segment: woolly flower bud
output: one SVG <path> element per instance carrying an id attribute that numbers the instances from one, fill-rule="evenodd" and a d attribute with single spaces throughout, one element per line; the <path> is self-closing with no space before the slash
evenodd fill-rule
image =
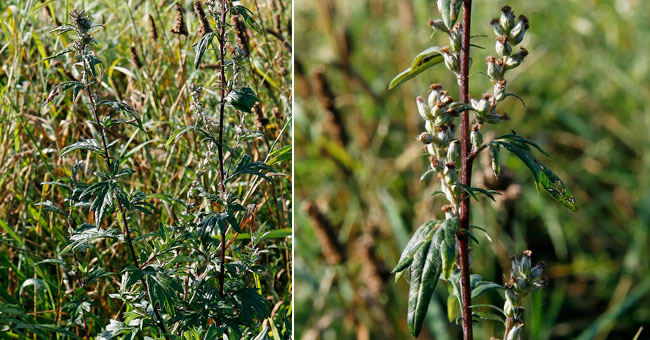
<path id="1" fill-rule="evenodd" d="M 425 122 L 425 130 L 430 133 L 436 135 L 437 133 L 437 131 L 436 126 L 435 126 L 433 121 L 432 120 L 428 120 L 426 121 Z"/>
<path id="2" fill-rule="evenodd" d="M 427 132 L 422 132 L 417 138 L 417 140 L 421 143 L 426 144 L 430 144 L 432 143 L 434 138 L 433 135 Z"/>
<path id="3" fill-rule="evenodd" d="M 480 130 L 480 124 L 476 124 L 472 126 L 472 130 L 470 136 L 470 140 L 472 145 L 474 149 L 476 149 L 481 146 L 483 142 L 483 138 L 481 133 Z"/>
<path id="4" fill-rule="evenodd" d="M 458 177 L 456 168 L 456 164 L 453 162 L 448 162 L 446 165 L 443 173 L 444 177 L 445 183 L 449 185 L 455 185 L 458 181 Z"/>
<path id="5" fill-rule="evenodd" d="M 517 340 L 519 339 L 519 335 L 524 325 L 524 323 L 520 321 L 518 321 L 513 327 L 508 334 L 506 339 L 504 340 Z"/>
<path id="6" fill-rule="evenodd" d="M 529 274 L 528 277 L 531 281 L 535 281 L 541 279 L 541 276 L 545 268 L 545 264 L 542 262 L 540 262 L 531 269 Z"/>
<path id="7" fill-rule="evenodd" d="M 506 70 L 507 69 L 511 69 L 516 67 L 519 66 L 528 54 L 528 52 L 525 48 L 521 47 L 519 51 L 514 54 L 509 58 L 508 59 L 505 65 Z"/>
<path id="8" fill-rule="evenodd" d="M 451 219 L 455 217 L 456 215 L 454 209 L 455 208 L 451 205 L 444 205 L 441 209 L 445 214 L 445 219 Z"/>
<path id="9" fill-rule="evenodd" d="M 442 88 L 443 87 L 439 84 L 434 84 L 430 85 L 431 92 L 428 97 L 428 103 L 429 107 L 434 107 L 439 100 L 440 100 L 440 96 Z"/>
<path id="10" fill-rule="evenodd" d="M 473 97 L 470 97 L 470 103 L 472 107 L 477 113 L 478 116 L 481 117 L 485 116 L 489 111 L 490 108 L 488 104 L 488 100 L 486 97 L 480 98 L 482 99 L 477 99 Z"/>
<path id="11" fill-rule="evenodd" d="M 495 57 L 490 56 L 485 59 L 485 60 L 487 64 L 487 73 L 491 80 L 496 81 L 501 80 L 503 77 L 503 61 L 504 60 L 495 58 Z"/>
<path id="12" fill-rule="evenodd" d="M 458 54 L 451 52 L 449 48 L 447 47 L 443 47 L 440 51 L 442 52 L 445 64 L 448 69 L 454 72 L 459 72 Z"/>
<path id="13" fill-rule="evenodd" d="M 526 250 L 523 254 L 520 264 L 521 271 L 523 275 L 523 276 L 527 276 L 530 271 L 531 267 L 531 257 L 532 253 L 530 250 Z"/>
<path id="14" fill-rule="evenodd" d="M 459 162 L 459 158 L 460 150 L 459 143 L 457 140 L 453 140 L 449 145 L 447 151 L 446 160 L 449 162 L 457 163 Z"/>
<path id="15" fill-rule="evenodd" d="M 417 108 L 420 115 L 424 120 L 433 120 L 434 118 L 429 107 L 425 102 L 422 96 L 418 96 L 416 99 Z"/>
<path id="16" fill-rule="evenodd" d="M 529 23 L 528 19 L 524 15 L 520 15 L 518 19 L 517 23 L 510 32 L 508 36 L 508 40 L 514 45 L 519 44 L 523 39 L 527 29 L 529 28 Z"/>
<path id="17" fill-rule="evenodd" d="M 506 88 L 507 84 L 506 80 L 499 80 L 494 86 L 494 97 L 497 101 L 501 101 L 505 99 L 506 93 Z"/>
<path id="18" fill-rule="evenodd" d="M 449 129 L 445 127 L 437 129 L 438 130 L 434 136 L 435 137 L 433 143 L 437 146 L 441 148 L 446 148 L 449 144 L 451 139 L 448 131 Z"/>
<path id="19" fill-rule="evenodd" d="M 505 36 L 500 36 L 496 38 L 496 43 L 495 48 L 498 54 L 503 57 L 504 56 L 510 56 L 512 49 L 510 44 L 507 39 L 507 36 L 503 35 Z"/>
<path id="20" fill-rule="evenodd" d="M 432 28 L 434 32 L 442 31 L 445 32 L 449 32 L 449 31 L 445 24 L 443 20 L 439 19 L 433 20 L 430 19 L 428 23 L 428 25 Z"/>
<path id="21" fill-rule="evenodd" d="M 438 155 L 438 153 L 436 149 L 435 148 L 434 144 L 427 144 L 426 147 L 426 151 L 430 156 L 437 157 Z M 438 171 L 441 170 L 436 168 L 436 167 L 432 167 L 435 168 L 433 169 Z"/>
<path id="22" fill-rule="evenodd" d="M 453 31 L 450 32 L 450 47 L 451 51 L 455 52 L 459 52 L 461 48 L 462 36 L 462 27 L 460 24 L 456 24 Z"/>
<path id="23" fill-rule="evenodd" d="M 500 23 L 503 28 L 506 32 L 510 32 L 510 31 L 513 27 L 515 23 L 515 16 L 513 12 L 512 11 L 510 6 L 506 6 L 502 8 L 502 13 L 500 19 Z"/>
<path id="24" fill-rule="evenodd" d="M 495 34 L 495 35 L 500 36 L 505 34 L 506 33 L 502 26 L 501 25 L 499 19 L 495 18 L 490 22 L 490 23 L 492 27 Z"/>

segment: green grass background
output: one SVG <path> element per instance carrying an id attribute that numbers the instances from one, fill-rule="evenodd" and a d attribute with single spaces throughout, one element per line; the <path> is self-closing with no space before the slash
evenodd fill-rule
<path id="1" fill-rule="evenodd" d="M 511 98 L 501 108 L 514 118 L 508 124 L 483 128 L 499 134 L 514 131 L 536 142 L 553 156 L 549 159 L 540 158 L 573 190 L 581 209 L 576 214 L 566 210 L 545 194 L 538 195 L 528 169 L 514 157 L 506 157 L 502 164 L 514 174 L 515 185 L 521 185 L 523 195 L 501 208 L 487 200 L 472 203 L 472 224 L 486 226 L 494 242 L 479 236 L 481 244 L 473 246 L 473 272 L 500 283 L 508 271 L 508 257 L 531 248 L 534 261 L 546 261 L 549 287 L 526 299 L 526 339 L 631 339 L 650 319 L 650 105 L 650 2 L 637 0 L 481 1 L 473 1 L 472 34 L 481 36 L 472 40 L 487 49 L 473 49 L 470 92 L 477 96 L 487 91 L 490 82 L 484 74 L 484 57 L 494 53 L 494 37 L 488 22 L 507 4 L 530 19 L 531 27 L 522 45 L 531 53 L 522 66 L 508 75 L 510 91 L 522 96 L 526 106 Z M 424 128 L 415 106 L 415 96 L 425 94 L 430 83 L 442 83 L 457 100 L 458 96 L 455 80 L 441 64 L 392 91 L 386 89 L 391 78 L 409 65 L 413 57 L 428 46 L 448 43 L 442 34 L 429 39 L 428 19 L 438 17 L 434 1 L 415 0 L 301 1 L 296 4 L 296 113 L 296 225 L 296 339 L 408 339 L 406 320 L 408 285 L 404 279 L 397 283 L 385 272 L 395 264 L 406 241 L 421 222 L 440 216 L 443 200 L 430 197 L 437 184 L 417 181 L 427 164 L 415 137 Z M 421 339 L 459 339 L 460 327 L 446 321 L 446 285 L 441 282 L 432 302 Z M 325 214 L 346 258 L 341 264 L 329 265 L 324 260 L 323 239 L 316 234 L 313 221 L 300 206 L 309 200 Z M 333 92 L 331 99 L 349 136 L 347 147 L 338 142 L 336 126 L 319 100 L 316 72 L 322 72 Z M 487 320 L 475 326 L 477 340 L 502 335 L 503 327 Z M 503 304 L 500 294 L 491 293 L 473 302 Z M 645 329 L 639 338 L 648 337 L 650 329 Z M 475 178 L 482 170 L 475 166 Z M 377 281 L 381 290 L 374 292 Z"/>

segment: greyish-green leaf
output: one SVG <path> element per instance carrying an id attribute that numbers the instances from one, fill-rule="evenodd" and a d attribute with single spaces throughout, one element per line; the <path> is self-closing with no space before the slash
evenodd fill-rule
<path id="1" fill-rule="evenodd" d="M 457 217 L 452 217 L 444 221 L 441 228 L 443 236 L 440 240 L 440 252 L 442 264 L 442 274 L 445 280 L 448 280 L 452 272 L 456 259 L 456 239 L 455 237 L 459 221 Z"/>
<path id="2" fill-rule="evenodd" d="M 246 24 L 248 26 L 255 31 L 260 34 L 263 32 L 260 26 L 253 18 L 253 12 L 251 11 L 247 8 L 239 4 L 234 3 L 232 9 L 233 11 L 241 16 Z"/>
<path id="3" fill-rule="evenodd" d="M 65 147 L 59 152 L 59 158 L 73 151 L 78 150 L 85 150 L 95 152 L 100 154 L 103 150 L 99 143 L 94 139 L 88 139 L 81 141 Z"/>
<path id="4" fill-rule="evenodd" d="M 542 188 L 545 191 L 554 199 L 573 211 L 577 211 L 578 207 L 574 197 L 560 178 L 556 175 L 542 163 L 533 156 L 532 151 L 527 145 L 530 145 L 541 150 L 538 146 L 522 137 L 515 135 L 508 135 L 497 138 L 489 144 L 495 144 L 503 147 L 518 157 L 532 172 L 538 191 Z"/>
<path id="5" fill-rule="evenodd" d="M 198 69 L 202 58 L 207 48 L 211 43 L 214 36 L 218 32 L 214 31 L 216 32 L 211 32 L 206 34 L 201 37 L 197 43 L 192 46 L 196 48 L 195 55 L 194 63 L 195 65 L 195 69 Z"/>
<path id="6" fill-rule="evenodd" d="M 48 96 L 42 105 L 45 105 L 52 101 L 57 96 L 65 91 L 70 89 L 73 88 L 79 88 L 79 87 L 83 88 L 83 84 L 81 82 L 75 81 L 67 81 L 56 85 L 50 92 Z"/>
<path id="7" fill-rule="evenodd" d="M 407 269 L 409 265 L 413 262 L 413 258 L 415 254 L 425 243 L 430 241 L 433 236 L 435 229 L 440 222 L 441 221 L 427 221 L 420 226 L 413 235 L 404 249 L 396 266 L 393 268 L 392 273 L 397 273 Z"/>
<path id="8" fill-rule="evenodd" d="M 443 61 L 443 57 L 440 51 L 440 47 L 434 46 L 428 48 L 417 55 L 414 59 L 410 67 L 405 70 L 392 79 L 389 86 L 389 90 L 394 88 L 403 83 L 413 78 L 427 69 L 440 63 Z"/>
<path id="9" fill-rule="evenodd" d="M 429 303 L 438 282 L 442 269 L 439 244 L 440 244 L 440 238 L 444 237 L 441 229 L 437 229 L 432 241 L 426 243 L 416 252 L 411 269 L 411 277 L 408 306 L 407 322 L 412 336 L 416 337 L 420 334 Z"/>
<path id="10" fill-rule="evenodd" d="M 257 97 L 254 91 L 250 87 L 246 86 L 246 87 L 237 88 L 230 91 L 226 97 L 226 102 L 233 106 L 237 109 L 244 112 L 251 113 L 254 105 L 257 101 Z"/>

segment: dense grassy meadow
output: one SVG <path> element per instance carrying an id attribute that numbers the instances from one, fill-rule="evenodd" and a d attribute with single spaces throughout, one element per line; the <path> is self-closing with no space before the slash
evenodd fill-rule
<path id="1" fill-rule="evenodd" d="M 482 203 L 472 203 L 472 221 L 486 228 L 492 241 L 479 234 L 480 245 L 472 245 L 473 272 L 482 274 L 485 280 L 500 282 L 509 269 L 509 257 L 530 248 L 536 261 L 545 261 L 550 286 L 526 298 L 525 339 L 632 339 L 650 320 L 650 136 L 650 43 L 649 2 L 634 0 L 512 1 L 473 1 L 472 35 L 482 35 L 471 41 L 488 49 L 472 49 L 474 64 L 470 70 L 470 92 L 476 93 L 490 85 L 481 61 L 492 51 L 494 40 L 489 23 L 505 4 L 529 18 L 531 26 L 522 45 L 530 51 L 527 61 L 510 76 L 510 91 L 522 96 L 526 107 L 514 98 L 504 103 L 513 120 L 498 132 L 505 134 L 512 129 L 542 146 L 554 158 L 542 158 L 576 195 L 580 210 L 575 214 L 554 203 L 548 195 L 537 193 L 528 169 L 514 157 L 505 158 L 503 177 L 495 183 L 487 158 L 474 166 L 473 182 L 502 192 L 495 203 L 481 197 Z M 410 64 L 414 55 L 432 45 L 446 44 L 442 35 L 430 36 L 427 19 L 438 16 L 434 0 L 301 1 L 296 7 L 296 26 L 301 28 L 296 40 L 296 156 L 296 243 L 296 337 L 302 339 L 410 339 L 406 319 L 408 283 L 404 280 L 395 283 L 390 271 L 416 226 L 441 215 L 442 200 L 430 194 L 439 188 L 436 181 L 418 181 L 428 162 L 416 137 L 422 129 L 414 97 L 425 94 L 430 83 L 455 84 L 455 79 L 440 64 L 393 91 L 386 90 L 391 79 Z M 445 285 L 439 285 L 430 306 L 421 339 L 457 339 L 462 328 L 447 321 Z M 484 339 L 503 330 L 496 322 L 483 321 L 475 326 L 475 337 Z M 474 303 L 502 304 L 503 294 L 495 291 L 480 297 Z M 646 338 L 650 329 L 645 328 L 639 338 Z"/>
<path id="2" fill-rule="evenodd" d="M 245 85 L 255 93 L 255 108 L 226 105 L 223 126 L 224 164 L 231 173 L 251 162 L 266 170 L 263 177 L 243 170 L 228 183 L 228 197 L 247 209 L 232 214 L 231 225 L 241 224 L 241 234 L 230 228 L 225 236 L 231 243 L 220 262 L 217 250 L 224 246 L 218 234 L 201 233 L 192 216 L 224 209 L 221 198 L 208 193 L 218 191 L 217 155 L 199 132 L 179 134 L 177 129 L 194 125 L 198 118 L 190 91 L 191 83 L 205 87 L 202 98 L 206 121 L 218 119 L 220 97 L 219 56 L 216 37 L 197 66 L 195 60 L 200 24 L 192 1 L 149 1 L 67 0 L 53 1 L 13 0 L 0 2 L 0 262 L 0 339 L 163 338 L 151 309 L 161 309 L 171 338 L 197 339 L 223 332 L 223 320 L 231 320 L 227 333 L 233 338 L 288 339 L 292 331 L 292 267 L 291 89 L 291 2 L 282 0 L 245 0 L 238 4 L 248 9 L 238 22 L 228 19 L 226 56 L 237 56 L 237 77 L 230 89 Z M 82 149 L 60 156 L 59 152 L 70 144 L 99 135 L 87 98 L 83 93 L 74 98 L 70 90 L 42 106 L 57 83 L 79 80 L 82 68 L 72 53 L 45 60 L 73 42 L 75 35 L 47 33 L 59 25 L 72 24 L 68 13 L 82 8 L 94 23 L 102 25 L 90 30 L 97 43 L 92 49 L 103 62 L 102 74 L 93 85 L 101 98 L 126 103 L 139 114 L 144 132 L 126 123 L 107 129 L 107 138 L 118 143 L 109 149 L 119 166 L 135 173 L 119 179 L 127 192 L 145 192 L 143 212 L 129 212 L 127 220 L 136 254 L 151 289 L 143 300 L 138 284 L 129 289 L 125 281 L 135 270 L 123 236 L 119 211 L 112 214 L 91 229 L 83 227 L 97 222 L 85 203 L 74 207 L 70 214 L 56 212 L 67 204 L 65 185 L 75 179 L 90 184 L 104 168 L 102 156 Z M 227 260 L 225 292 L 220 299 L 206 288 L 217 284 L 218 269 Z M 216 305 L 199 305 L 193 301 L 201 294 Z M 98 115 L 119 118 L 102 105 Z M 244 294 L 261 297 L 261 301 L 246 300 Z M 76 232 L 98 230 L 96 236 Z M 188 34 L 178 34 L 181 24 Z"/>

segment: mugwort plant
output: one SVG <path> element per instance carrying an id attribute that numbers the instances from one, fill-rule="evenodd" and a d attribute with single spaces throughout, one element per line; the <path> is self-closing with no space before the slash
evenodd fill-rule
<path id="1" fill-rule="evenodd" d="M 554 199 L 573 211 L 577 210 L 575 199 L 560 178 L 534 156 L 533 149 L 547 155 L 538 145 L 513 132 L 484 143 L 481 130 L 486 126 L 510 121 L 510 116 L 498 110 L 498 105 L 509 97 L 519 98 L 516 94 L 508 92 L 507 72 L 519 66 L 529 53 L 524 47 L 514 50 L 522 41 L 529 26 L 529 20 L 522 14 L 517 18 L 509 6 L 503 7 L 499 18 L 492 20 L 491 25 L 496 37 L 495 49 L 497 56 L 486 57 L 487 74 L 493 86 L 488 93 L 476 98 L 468 94 L 468 73 L 470 62 L 470 34 L 471 0 L 436 0 L 437 7 L 442 17 L 428 22 L 434 33 L 440 32 L 448 36 L 449 44 L 443 47 L 435 46 L 428 48 L 416 56 L 410 67 L 395 77 L 388 87 L 392 89 L 433 66 L 442 63 L 456 76 L 460 90 L 460 100 L 456 102 L 440 84 L 431 85 L 427 97 L 416 97 L 418 111 L 425 123 L 425 132 L 417 136 L 429 157 L 429 168 L 423 176 L 435 173 L 440 183 L 440 192 L 449 203 L 441 207 L 445 219 L 426 222 L 418 228 L 405 248 L 393 272 L 399 278 L 410 268 L 410 288 L 407 320 L 413 337 L 417 337 L 421 331 L 426 312 L 439 279 L 446 281 L 449 286 L 448 314 L 450 322 L 461 318 L 465 340 L 473 338 L 472 323 L 479 319 L 501 320 L 505 328 L 503 339 L 511 340 L 518 339 L 524 326 L 521 298 L 532 292 L 545 286 L 546 280 L 543 276 L 544 264 L 531 265 L 531 251 L 525 251 L 521 259 L 512 258 L 512 271 L 508 280 L 502 285 L 482 280 L 480 275 L 470 273 L 469 240 L 478 242 L 472 230 L 486 230 L 470 224 L 470 199 L 482 194 L 492 199 L 497 192 L 471 186 L 471 172 L 474 159 L 485 149 L 489 150 L 494 177 L 500 175 L 499 155 L 502 149 L 509 151 L 521 160 L 531 170 L 538 191 L 545 191 Z M 505 308 L 472 305 L 472 299 L 487 291 L 505 289 Z M 480 311 L 479 307 L 489 307 L 490 311 Z M 460 136 L 456 134 L 459 120 Z M 457 23 L 462 10 L 462 21 Z M 473 123 L 470 127 L 470 111 Z"/>
<path id="2" fill-rule="evenodd" d="M 254 217 L 259 204 L 250 201 L 260 181 L 271 182 L 273 160 L 277 161 L 281 154 L 269 154 L 264 161 L 254 161 L 244 143 L 249 133 L 244 127 L 244 116 L 251 113 L 258 100 L 255 90 L 245 84 L 248 61 L 245 49 L 232 43 L 230 19 L 235 16 L 257 32 L 262 32 L 251 11 L 235 0 L 206 1 L 207 11 L 200 0 L 193 4 L 199 20 L 199 38 L 196 47 L 195 65 L 197 69 L 208 48 L 215 50 L 218 67 L 216 114 L 212 110 L 213 101 L 204 102 L 204 87 L 194 84 L 188 85 L 194 124 L 176 129 L 165 144 L 168 148 L 190 131 L 202 145 L 191 159 L 200 159 L 193 170 L 194 180 L 187 191 L 185 201 L 163 193 L 145 193 L 137 189 L 129 190 L 128 178 L 137 176 L 137 170 L 125 166 L 125 148 L 119 148 L 121 131 L 125 125 L 132 126 L 145 139 L 149 138 L 139 112 L 125 102 L 103 98 L 104 63 L 93 50 L 97 43 L 91 32 L 98 27 L 82 9 L 70 13 L 71 24 L 58 27 L 51 31 L 60 34 L 73 31 L 77 39 L 49 59 L 71 54 L 76 59 L 71 74 L 78 74 L 78 80 L 67 81 L 54 86 L 43 103 L 44 107 L 56 104 L 58 95 L 71 90 L 73 99 L 80 99 L 90 114 L 91 137 L 61 148 L 59 157 L 69 156 L 80 150 L 100 156 L 84 162 L 76 161 L 66 176 L 43 183 L 58 187 L 65 197 L 63 206 L 50 201 L 38 203 L 47 210 L 60 215 L 68 222 L 69 242 L 61 254 L 71 253 L 74 265 L 73 278 L 78 282 L 63 309 L 69 317 L 68 326 L 82 329 L 85 339 L 98 334 L 97 339 L 125 338 L 214 339 L 266 338 L 270 329 L 274 336 L 282 336 L 271 318 L 267 299 L 261 295 L 260 275 L 267 269 L 258 263 L 264 251 L 258 247 L 259 242 L 270 236 L 264 227 L 253 229 Z M 108 296 L 121 306 L 119 315 L 107 323 L 90 311 L 102 307 L 89 291 L 98 289 L 98 279 L 115 276 L 104 261 L 88 255 L 101 244 L 111 249 L 125 247 L 130 259 L 130 263 L 118 263 L 122 278 L 110 281 L 115 287 Z M 166 208 L 180 206 L 183 210 L 180 216 L 173 216 L 170 223 L 156 222 L 146 228 L 138 228 L 136 223 L 141 213 L 155 217 L 161 213 L 156 207 L 156 202 L 163 202 Z M 177 5 L 176 24 L 172 30 L 188 36 L 182 6 Z M 240 125 L 226 127 L 226 116 L 231 114 L 233 122 L 239 118 Z M 241 243 L 238 237 L 247 226 L 249 243 Z M 84 178 L 87 169 L 94 170 L 94 178 Z M 81 106 L 74 113 L 79 116 L 84 111 Z M 131 52 L 133 60 L 137 51 L 133 46 Z M 134 65 L 143 65 L 146 61 L 138 60 Z"/>

